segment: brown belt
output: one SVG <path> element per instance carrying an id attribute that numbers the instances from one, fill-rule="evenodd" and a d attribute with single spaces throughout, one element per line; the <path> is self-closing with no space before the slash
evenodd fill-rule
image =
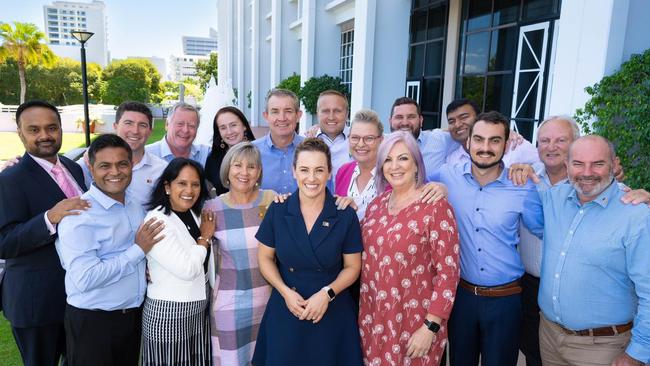
<path id="1" fill-rule="evenodd" d="M 632 329 L 634 323 L 630 322 L 622 325 L 616 325 L 604 327 L 580 330 L 576 331 L 568 329 L 559 324 L 556 323 L 566 334 L 580 336 L 612 336 L 620 334 L 628 331 Z"/>
<path id="2" fill-rule="evenodd" d="M 502 285 L 490 287 L 480 286 L 474 285 L 462 279 L 461 279 L 459 283 L 461 287 L 471 292 L 475 295 L 479 296 L 494 297 L 500 297 L 514 295 L 522 292 L 522 288 L 518 280 Z"/>

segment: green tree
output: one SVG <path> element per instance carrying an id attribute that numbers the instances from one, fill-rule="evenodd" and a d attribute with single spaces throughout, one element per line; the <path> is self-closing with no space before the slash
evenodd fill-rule
<path id="1" fill-rule="evenodd" d="M 598 83 L 585 89 L 591 98 L 582 109 L 577 110 L 575 118 L 580 122 L 587 133 L 595 133 L 606 137 L 614 144 L 617 154 L 625 170 L 626 184 L 634 188 L 643 188 L 650 191 L 650 122 L 650 65 L 650 48 L 642 54 L 633 55 L 630 60 L 622 64 L 620 70 L 613 74 L 605 77 Z"/>
<path id="2" fill-rule="evenodd" d="M 15 61 L 10 59 L 3 63 L 0 62 L 0 103 L 12 105 L 20 104 L 20 82 L 18 74 L 16 72 L 17 65 Z"/>
<path id="3" fill-rule="evenodd" d="M 159 102 L 162 97 L 162 91 L 160 85 L 160 76 L 156 68 L 150 61 L 143 59 L 128 59 L 126 60 L 114 61 L 105 68 L 101 76 L 102 83 L 101 88 L 102 100 L 104 103 L 117 105 L 127 100 L 139 101 L 144 103 L 155 102 Z"/>
<path id="4" fill-rule="evenodd" d="M 16 61 L 20 83 L 20 103 L 24 103 L 27 88 L 26 73 L 26 69 L 28 65 L 38 64 L 49 65 L 56 57 L 47 45 L 41 42 L 45 40 L 45 34 L 37 29 L 35 24 L 27 23 L 14 22 L 14 27 L 7 23 L 0 23 L 0 38 L 3 42 L 0 48 L 0 62 L 8 59 L 12 59 Z"/>
<path id="5" fill-rule="evenodd" d="M 30 89 L 27 95 L 29 99 L 45 99 L 57 105 L 83 104 L 81 68 L 80 62 L 66 58 L 56 60 L 52 67 L 48 68 L 39 65 L 31 67 L 27 69 L 27 74 L 32 81 L 30 83 Z M 92 63 L 88 63 L 87 69 L 89 96 L 90 103 L 99 103 L 101 99 L 99 94 L 101 78 L 101 68 L 98 64 Z"/>
<path id="6" fill-rule="evenodd" d="M 204 94 L 208 83 L 212 75 L 215 79 L 215 81 L 218 80 L 218 53 L 212 52 L 207 60 L 199 60 L 196 64 L 196 72 L 198 80 L 198 84 L 202 93 Z"/>
<path id="7" fill-rule="evenodd" d="M 342 82 L 341 78 L 337 77 L 333 77 L 326 75 L 318 77 L 313 77 L 306 81 L 299 94 L 300 99 L 305 107 L 306 111 L 311 114 L 316 114 L 317 102 L 320 93 L 327 90 L 335 90 L 341 92 L 349 98 L 349 92 L 346 86 Z"/>

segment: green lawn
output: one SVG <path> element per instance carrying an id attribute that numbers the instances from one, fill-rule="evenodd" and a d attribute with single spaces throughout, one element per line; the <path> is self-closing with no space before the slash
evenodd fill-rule
<path id="1" fill-rule="evenodd" d="M 0 161 L 9 159 L 18 155 L 24 155 L 24 150 L 23 146 L 18 136 L 15 132 L 0 132 Z M 75 148 L 85 146 L 85 135 L 82 133 L 63 133 L 63 143 L 60 152 L 63 153 Z M 155 119 L 153 134 L 148 138 L 147 144 L 160 140 L 165 134 L 165 124 L 164 119 Z M 91 135 L 92 140 L 97 135 Z"/>
<path id="2" fill-rule="evenodd" d="M 22 364 L 22 362 L 12 334 L 9 322 L 5 319 L 2 313 L 0 311 L 0 358 L 2 365 L 7 366 L 18 366 Z"/>

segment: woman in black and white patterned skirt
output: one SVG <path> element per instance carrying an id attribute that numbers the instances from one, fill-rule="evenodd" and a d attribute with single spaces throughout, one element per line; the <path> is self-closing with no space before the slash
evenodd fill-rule
<path id="1" fill-rule="evenodd" d="M 149 211 L 145 220 L 155 218 L 164 222 L 165 227 L 163 231 L 164 239 L 157 243 L 147 255 L 147 264 L 150 278 L 143 313 L 143 342 L 142 365 L 210 365 L 210 345 L 209 320 L 207 316 L 208 300 L 206 294 L 206 259 L 215 227 L 213 213 L 209 211 L 200 211 L 207 194 L 203 170 L 199 164 L 183 157 L 172 160 L 162 174 L 153 192 Z"/>

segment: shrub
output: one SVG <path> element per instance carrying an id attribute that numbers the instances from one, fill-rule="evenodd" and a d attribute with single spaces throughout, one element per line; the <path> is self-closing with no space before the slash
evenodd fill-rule
<path id="1" fill-rule="evenodd" d="M 293 92 L 297 95 L 299 96 L 301 87 L 300 86 L 301 80 L 300 75 L 298 75 L 294 72 L 292 75 L 284 79 L 278 84 L 276 88 L 284 89 L 289 90 Z"/>
<path id="2" fill-rule="evenodd" d="M 633 55 L 628 61 L 622 64 L 620 70 L 612 75 L 606 76 L 598 83 L 584 90 L 592 97 L 582 109 L 578 109 L 576 113 L 576 119 L 587 133 L 595 133 L 606 137 L 613 143 L 626 175 L 626 184 L 633 188 L 643 188 L 650 191 L 650 48 L 641 54 Z"/>
<path id="3" fill-rule="evenodd" d="M 333 77 L 326 75 L 318 77 L 313 77 L 306 81 L 300 92 L 299 96 L 307 112 L 311 114 L 316 114 L 317 100 L 321 92 L 328 90 L 335 90 L 341 92 L 349 98 L 349 92 L 346 86 L 342 82 L 341 78 L 337 77 Z"/>

